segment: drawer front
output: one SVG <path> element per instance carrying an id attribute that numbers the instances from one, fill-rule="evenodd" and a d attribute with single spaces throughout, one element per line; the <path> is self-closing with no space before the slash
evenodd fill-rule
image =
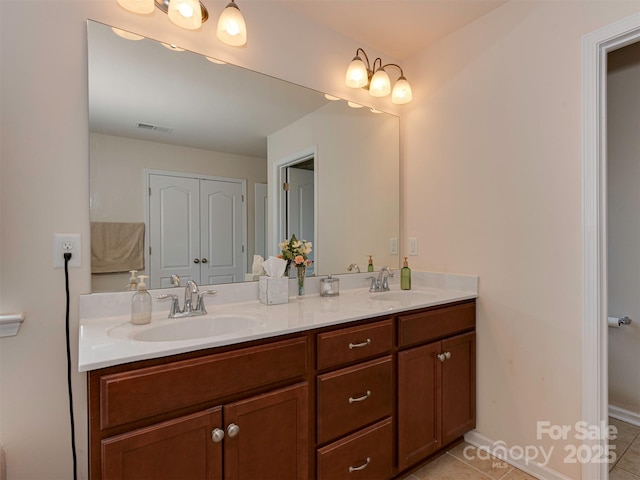
<path id="1" fill-rule="evenodd" d="M 318 334 L 317 339 L 317 369 L 321 370 L 364 359 L 389 352 L 393 345 L 393 334 L 392 319 L 384 321 Z"/>
<path id="2" fill-rule="evenodd" d="M 307 338 L 303 337 L 182 361 L 103 376 L 100 380 L 100 426 L 104 429 L 151 417 L 167 412 L 192 406 L 281 381 L 303 377 L 307 370 Z"/>
<path id="3" fill-rule="evenodd" d="M 398 343 L 400 347 L 403 347 L 420 343 L 425 343 L 433 340 L 439 338 L 474 328 L 476 315 L 475 306 L 475 301 L 454 306 L 436 309 L 414 314 L 402 315 L 398 317 Z"/>
<path id="4" fill-rule="evenodd" d="M 357 429 L 367 424 L 391 415 L 393 402 L 393 376 L 391 355 L 379 359 L 318 376 L 317 383 L 317 403 L 318 407 L 317 432 L 319 443 L 327 442 Z"/>
<path id="5" fill-rule="evenodd" d="M 317 459 L 318 480 L 381 480 L 391 478 L 393 469 L 393 432 L 391 418 L 387 419 L 331 444 L 318 450 Z"/>

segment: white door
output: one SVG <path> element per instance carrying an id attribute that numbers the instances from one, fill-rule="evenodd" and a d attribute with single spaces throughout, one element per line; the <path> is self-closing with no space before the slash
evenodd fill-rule
<path id="1" fill-rule="evenodd" d="M 150 240 L 149 271 L 149 288 L 161 288 L 170 287 L 170 279 L 173 274 L 179 275 L 183 283 L 190 279 L 200 282 L 200 265 L 193 262 L 200 256 L 200 212 L 199 181 L 193 178 L 179 177 L 151 174 L 149 178 L 149 236 Z"/>
<path id="2" fill-rule="evenodd" d="M 288 195 L 288 239 L 293 233 L 300 240 L 314 241 L 314 171 L 294 167 L 288 167 L 288 182 L 289 186 Z M 308 270 L 308 275 L 313 273 L 313 264 Z M 310 260 L 314 261 L 314 251 L 309 256 Z"/>
<path id="3" fill-rule="evenodd" d="M 264 259 L 268 259 L 267 250 L 267 237 L 268 231 L 267 227 L 268 209 L 268 199 L 267 195 L 268 189 L 266 183 L 255 183 L 255 208 L 254 213 L 255 217 L 255 255 L 261 255 Z"/>
<path id="4" fill-rule="evenodd" d="M 238 282 L 244 280 L 243 209 L 243 191 L 241 183 L 212 180 L 201 180 L 200 185 L 201 249 L 201 284 L 214 284 Z"/>

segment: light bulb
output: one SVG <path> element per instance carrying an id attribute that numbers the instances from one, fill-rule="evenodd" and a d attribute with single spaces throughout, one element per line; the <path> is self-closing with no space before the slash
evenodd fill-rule
<path id="1" fill-rule="evenodd" d="M 367 69 L 360 57 L 354 57 L 347 70 L 345 78 L 345 82 L 346 86 L 353 88 L 358 88 L 365 87 L 369 82 Z"/>
<path id="2" fill-rule="evenodd" d="M 168 17 L 173 23 L 185 29 L 194 30 L 200 28 L 202 24 L 202 12 L 199 0 L 170 0 L 168 11 Z"/>
<path id="3" fill-rule="evenodd" d="M 154 0 L 117 0 L 117 3 L 123 8 L 131 12 L 139 14 L 151 14 L 154 10 Z"/>
<path id="4" fill-rule="evenodd" d="M 393 104 L 405 104 L 411 102 L 412 98 L 412 91 L 410 85 L 404 76 L 401 76 L 398 80 L 394 86 L 391 99 Z"/>
<path id="5" fill-rule="evenodd" d="M 245 21 L 243 16 L 236 4 L 232 0 L 226 7 L 220 15 L 217 27 L 217 36 L 219 40 L 228 45 L 233 46 L 242 46 L 246 44 L 247 40 L 247 33 Z"/>
<path id="6" fill-rule="evenodd" d="M 376 97 L 383 97 L 387 95 L 391 92 L 390 80 L 388 75 L 383 68 L 379 68 L 374 74 L 371 80 L 370 85 L 369 92 L 371 96 Z"/>

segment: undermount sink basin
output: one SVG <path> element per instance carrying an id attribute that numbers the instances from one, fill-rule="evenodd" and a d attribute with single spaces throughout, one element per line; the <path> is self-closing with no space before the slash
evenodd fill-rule
<path id="1" fill-rule="evenodd" d="M 260 322 L 259 318 L 247 315 L 216 315 L 212 316 L 192 317 L 174 320 L 166 320 L 172 323 L 161 324 L 144 329 L 137 332 L 134 331 L 129 337 L 133 340 L 147 342 L 158 342 L 191 340 L 203 338 L 226 336 L 249 330 L 257 326 Z"/>
<path id="2" fill-rule="evenodd" d="M 406 290 L 400 290 L 398 291 L 391 291 L 374 293 L 370 293 L 370 299 L 379 301 L 394 302 L 415 302 L 428 301 L 438 296 L 434 293 L 424 291 Z"/>

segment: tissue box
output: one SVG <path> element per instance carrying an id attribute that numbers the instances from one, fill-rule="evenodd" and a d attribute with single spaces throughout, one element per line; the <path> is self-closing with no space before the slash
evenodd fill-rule
<path id="1" fill-rule="evenodd" d="M 264 276 L 259 277 L 259 299 L 261 303 L 268 305 L 284 304 L 288 302 L 289 284 L 288 277 L 274 278 Z"/>

